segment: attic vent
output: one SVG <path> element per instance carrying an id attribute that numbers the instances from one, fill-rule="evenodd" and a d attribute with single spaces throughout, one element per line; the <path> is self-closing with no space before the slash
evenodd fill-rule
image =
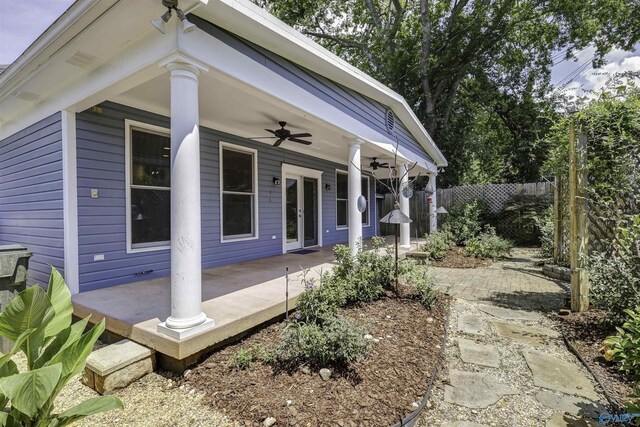
<path id="1" fill-rule="evenodd" d="M 80 67 L 86 69 L 95 62 L 98 58 L 92 55 L 78 51 L 71 56 L 66 62 L 72 65 Z"/>
<path id="2" fill-rule="evenodd" d="M 40 97 L 36 94 L 29 92 L 23 92 L 16 93 L 14 96 L 18 99 L 25 101 L 32 102 L 38 101 Z"/>
<path id="3" fill-rule="evenodd" d="M 393 132 L 393 131 L 395 127 L 395 116 L 392 110 L 388 109 L 386 112 L 386 127 L 388 132 Z"/>

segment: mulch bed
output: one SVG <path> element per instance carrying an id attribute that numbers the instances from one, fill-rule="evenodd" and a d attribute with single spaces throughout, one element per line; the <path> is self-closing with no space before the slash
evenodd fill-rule
<path id="1" fill-rule="evenodd" d="M 458 247 L 454 247 L 449 250 L 447 254 L 443 259 L 430 261 L 434 267 L 459 268 L 475 268 L 486 267 L 490 265 L 490 260 L 474 257 L 467 254 L 464 248 Z"/>
<path id="2" fill-rule="evenodd" d="M 438 361 L 444 333 L 448 301 L 444 296 L 428 311 L 415 300 L 388 297 L 364 306 L 343 309 L 340 314 L 366 324 L 369 333 L 378 339 L 366 360 L 353 364 L 348 372 L 334 373 L 334 377 L 324 382 L 317 372 L 283 372 L 261 362 L 255 362 L 246 370 L 235 370 L 230 359 L 241 348 L 247 349 L 256 344 L 266 348 L 277 344 L 284 323 L 273 324 L 234 345 L 229 346 L 211 356 L 191 371 L 184 383 L 206 393 L 205 401 L 227 414 L 231 419 L 247 426 L 260 426 L 266 417 L 275 417 L 279 426 L 385 426 L 394 424 L 415 409 L 412 404 L 420 401 L 427 390 L 429 380 Z"/>
<path id="3" fill-rule="evenodd" d="M 631 379 L 618 369 L 618 365 L 606 361 L 600 351 L 606 338 L 616 333 L 615 328 L 606 322 L 607 314 L 601 311 L 591 310 L 586 312 L 572 313 L 566 316 L 556 316 L 555 319 L 560 329 L 578 351 L 591 369 L 597 376 L 611 398 L 621 406 L 630 401 L 633 392 Z"/>

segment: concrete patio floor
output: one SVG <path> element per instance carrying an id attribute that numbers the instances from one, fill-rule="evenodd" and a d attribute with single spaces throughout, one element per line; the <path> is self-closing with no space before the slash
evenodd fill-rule
<path id="1" fill-rule="evenodd" d="M 309 269 L 308 276 L 317 278 L 322 271 L 329 271 L 334 265 L 333 246 L 314 248 L 315 252 L 302 255 L 290 253 L 203 270 L 202 279 L 202 309 L 208 317 L 214 319 L 215 327 L 182 340 L 177 340 L 158 332 L 156 326 L 170 315 L 170 277 L 137 282 L 73 295 L 74 314 L 79 317 L 91 316 L 91 323 L 106 319 L 106 329 L 114 334 L 128 338 L 174 359 L 182 360 L 201 352 L 285 313 L 285 268 L 289 266 L 289 310 L 294 307 L 299 296 L 304 289 L 302 282 L 303 269 Z M 366 247 L 370 241 L 365 240 Z"/>

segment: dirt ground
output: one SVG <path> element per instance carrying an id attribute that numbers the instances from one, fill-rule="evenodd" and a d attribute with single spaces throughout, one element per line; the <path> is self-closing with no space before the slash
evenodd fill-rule
<path id="1" fill-rule="evenodd" d="M 596 309 L 580 313 L 572 313 L 566 316 L 555 316 L 554 318 L 559 328 L 578 350 L 586 362 L 599 379 L 610 396 L 621 406 L 631 400 L 633 391 L 631 379 L 622 372 L 617 369 L 617 365 L 606 361 L 601 351 L 604 341 L 607 337 L 615 334 L 615 328 L 606 322 L 607 314 Z"/>
<path id="2" fill-rule="evenodd" d="M 235 370 L 230 358 L 240 349 L 258 345 L 267 348 L 276 344 L 283 327 L 282 323 L 271 325 L 242 341 L 212 355 L 189 373 L 183 384 L 205 394 L 204 401 L 216 408 L 223 409 L 228 417 L 246 426 L 258 426 L 268 417 L 275 417 L 278 426 L 376 426 L 393 424 L 412 411 L 425 393 L 442 345 L 448 302 L 443 299 L 429 311 L 416 301 L 407 299 L 385 298 L 368 305 L 342 310 L 342 314 L 363 324 L 375 339 L 371 353 L 366 360 L 354 364 L 348 372 L 335 373 L 330 380 L 324 382 L 317 372 L 298 370 L 291 373 L 277 371 L 271 366 L 258 361 L 245 370 Z"/>
<path id="3" fill-rule="evenodd" d="M 486 267 L 491 264 L 491 260 L 480 258 L 476 258 L 467 254 L 463 248 L 459 247 L 454 247 L 449 250 L 447 254 L 443 259 L 431 261 L 434 267 L 457 268 L 473 268 Z"/>

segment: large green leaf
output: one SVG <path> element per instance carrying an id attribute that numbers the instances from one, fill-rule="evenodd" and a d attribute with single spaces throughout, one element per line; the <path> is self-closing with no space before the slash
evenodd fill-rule
<path id="1" fill-rule="evenodd" d="M 73 309 L 71 298 L 71 294 L 61 274 L 52 265 L 47 291 L 47 295 L 54 310 L 55 316 L 45 329 L 45 337 L 50 337 L 54 336 L 58 333 L 71 325 Z"/>
<path id="2" fill-rule="evenodd" d="M 47 364 L 53 357 L 79 340 L 83 333 L 90 317 L 90 316 L 75 323 L 58 333 L 51 343 L 47 346 L 37 359 L 33 362 L 33 368 L 38 368 Z"/>
<path id="3" fill-rule="evenodd" d="M 44 331 L 47 325 L 54 316 L 54 311 L 47 295 L 39 286 L 32 286 L 19 294 L 13 298 L 5 310 L 0 316 L 0 334 L 15 342 L 24 332 L 30 329 L 37 329 L 26 338 L 20 348 L 24 351 L 27 358 L 28 367 L 32 367 L 32 361 L 37 357 L 39 348 L 43 345 L 44 339 Z"/>
<path id="4" fill-rule="evenodd" d="M 91 415 L 116 409 L 123 409 L 123 404 L 116 396 L 102 396 L 100 397 L 93 398 L 79 404 L 68 410 L 56 415 L 49 426 L 50 427 L 61 427 L 66 426 L 81 419 Z"/>
<path id="5" fill-rule="evenodd" d="M 12 427 L 16 426 L 17 427 L 21 425 L 20 423 L 16 422 L 16 421 L 11 414 L 4 412 L 0 412 L 0 426 L 7 427 Z"/>
<path id="6" fill-rule="evenodd" d="M 20 349 L 27 339 L 36 329 L 28 329 L 21 334 L 15 341 L 9 353 L 0 357 L 0 371 L 6 363 L 10 361 L 11 357 Z M 0 376 L 4 376 L 1 373 Z"/>
<path id="7" fill-rule="evenodd" d="M 71 378 L 84 370 L 87 357 L 91 352 L 96 341 L 105 329 L 104 319 L 94 326 L 90 331 L 86 333 L 78 340 L 55 355 L 46 365 L 62 364 L 62 372 L 59 383 L 51 397 L 49 404 L 52 404 L 57 395 Z"/>
<path id="8" fill-rule="evenodd" d="M 37 369 L 24 373 L 2 378 L 0 378 L 0 392 L 10 400 L 12 407 L 29 417 L 34 417 L 40 409 L 49 399 L 57 385 L 62 372 L 62 364 L 57 364 Z"/>

